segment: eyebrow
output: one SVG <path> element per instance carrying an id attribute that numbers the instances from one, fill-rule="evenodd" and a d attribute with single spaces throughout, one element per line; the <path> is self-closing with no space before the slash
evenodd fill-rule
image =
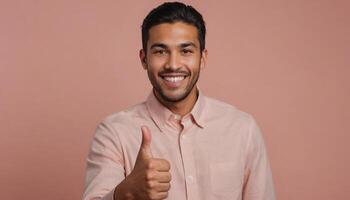
<path id="1" fill-rule="evenodd" d="M 150 49 L 156 48 L 157 47 L 161 48 L 168 49 L 168 46 L 166 44 L 162 43 L 153 43 L 155 44 L 151 45 Z M 193 47 L 197 48 L 197 45 L 192 42 L 184 42 L 186 43 L 182 43 L 179 45 L 178 46 L 182 48 L 185 48 L 189 46 L 193 46 Z"/>
<path id="2" fill-rule="evenodd" d="M 194 46 L 192 47 L 197 48 L 196 44 L 195 44 L 192 42 L 188 42 L 180 44 L 180 47 L 184 48 L 190 46 Z"/>
<path id="3" fill-rule="evenodd" d="M 158 47 L 166 49 L 167 47 L 165 44 L 161 43 L 153 43 L 155 44 L 151 45 L 150 49 L 152 49 Z"/>

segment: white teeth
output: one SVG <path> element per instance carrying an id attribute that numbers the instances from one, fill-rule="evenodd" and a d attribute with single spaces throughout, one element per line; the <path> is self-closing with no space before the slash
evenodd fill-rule
<path id="1" fill-rule="evenodd" d="M 164 79 L 170 82 L 176 82 L 181 81 L 186 77 L 182 76 L 179 76 L 175 77 L 164 77 Z"/>

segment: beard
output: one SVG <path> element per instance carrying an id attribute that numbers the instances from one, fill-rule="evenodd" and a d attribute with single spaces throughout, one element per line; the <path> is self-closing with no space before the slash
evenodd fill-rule
<path id="1" fill-rule="evenodd" d="M 166 89 L 162 87 L 160 83 L 158 83 L 157 78 L 148 69 L 148 75 L 151 83 L 153 87 L 153 92 L 157 94 L 159 94 L 155 96 L 159 96 L 163 101 L 171 103 L 175 103 L 180 102 L 188 97 L 191 92 L 196 85 L 198 81 L 200 73 L 199 67 L 198 66 L 198 71 L 194 71 L 193 73 L 185 71 L 177 70 L 172 70 L 170 69 L 164 70 L 158 73 L 158 77 L 160 77 L 160 74 L 165 73 L 182 73 L 187 74 L 186 79 L 189 78 L 190 82 L 186 85 L 184 89 L 180 89 L 183 90 L 180 94 L 176 95 L 167 95 Z"/>

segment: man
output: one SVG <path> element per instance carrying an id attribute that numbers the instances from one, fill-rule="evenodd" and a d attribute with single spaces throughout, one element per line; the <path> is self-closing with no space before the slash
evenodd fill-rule
<path id="1" fill-rule="evenodd" d="M 140 51 L 142 66 L 146 70 L 153 89 L 146 102 L 137 105 L 124 111 L 109 116 L 98 126 L 87 161 L 86 185 L 84 199 L 101 199 L 114 200 L 135 199 L 139 200 L 158 199 L 183 200 L 187 199 L 208 200 L 224 199 L 237 200 L 275 200 L 271 171 L 262 136 L 253 118 L 249 115 L 227 104 L 205 96 L 198 89 L 196 85 L 201 69 L 205 66 L 207 58 L 207 51 L 205 47 L 205 36 L 206 30 L 204 22 L 200 13 L 190 6 L 175 2 L 173 3 L 164 3 L 150 12 L 143 22 L 142 29 L 142 37 L 143 47 Z"/>

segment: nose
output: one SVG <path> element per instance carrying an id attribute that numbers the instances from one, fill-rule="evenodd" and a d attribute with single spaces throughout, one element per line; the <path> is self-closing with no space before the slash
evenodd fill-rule
<path id="1" fill-rule="evenodd" d="M 177 53 L 171 52 L 169 55 L 165 68 L 171 70 L 175 71 L 180 68 L 181 68 L 181 56 L 176 54 Z"/>

